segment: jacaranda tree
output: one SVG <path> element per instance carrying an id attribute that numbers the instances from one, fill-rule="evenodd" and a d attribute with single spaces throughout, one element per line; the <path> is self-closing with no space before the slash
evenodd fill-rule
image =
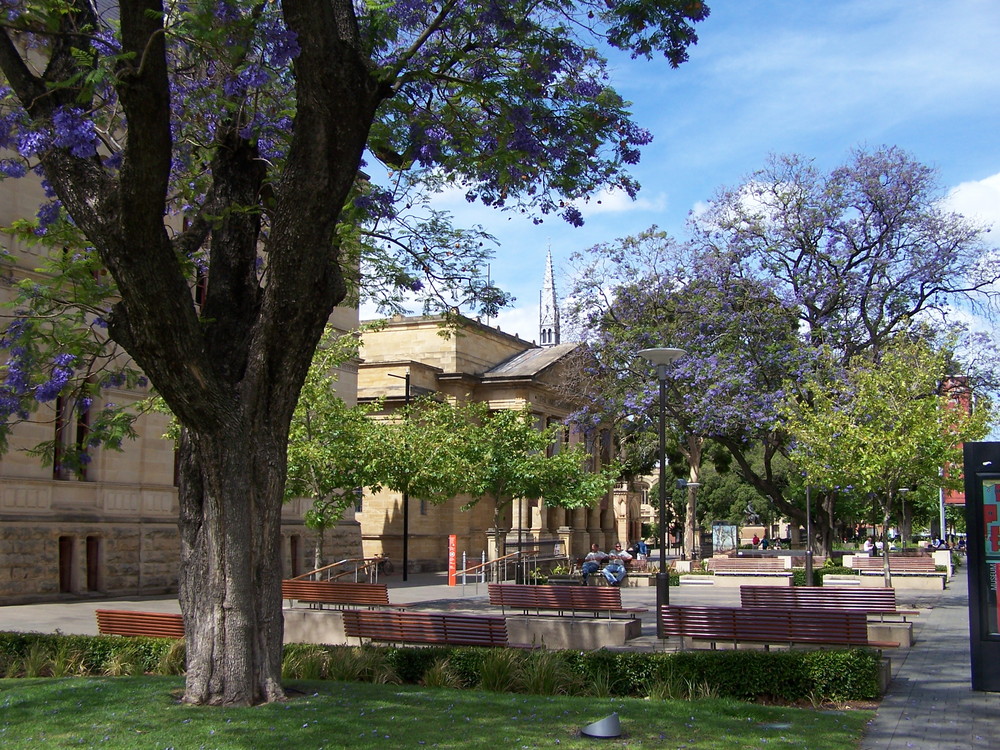
<path id="1" fill-rule="evenodd" d="M 180 442 L 181 606 L 187 622 L 187 703 L 243 704 L 282 699 L 279 528 L 288 428 L 312 355 L 332 308 L 367 280 L 388 291 L 441 292 L 484 299 L 487 311 L 503 300 L 478 274 L 479 237 L 450 231 L 440 215 L 422 209 L 410 190 L 421 185 L 460 188 L 470 200 L 581 221 L 576 202 L 609 185 L 633 194 L 637 187 L 626 171 L 651 135 L 634 124 L 621 97 L 609 86 L 600 46 L 681 64 L 707 9 L 700 0 L 403 0 L 384 2 L 357 0 L 132 0 L 116 3 L 85 0 L 4 0 L 0 47 L 1 99 L 0 147 L 12 153 L 2 162 L 5 175 L 39 174 L 51 199 L 32 226 L 109 271 L 107 304 L 90 310 L 148 377 L 183 427 Z M 18 327 L 5 337 L 16 366 L 2 402 L 15 419 L 31 407 L 25 364 L 49 363 L 50 384 L 62 389 L 84 364 L 79 353 L 30 349 Z M 191 293 L 198 274 L 208 280 L 201 298 Z"/>
<path id="2" fill-rule="evenodd" d="M 691 238 L 681 243 L 653 230 L 587 251 L 573 296 L 576 319 L 601 362 L 594 400 L 587 412 L 647 417 L 630 423 L 647 432 L 656 424 L 649 417 L 655 383 L 650 368 L 637 367 L 636 352 L 643 347 L 674 346 L 689 352 L 670 368 L 668 414 L 696 482 L 699 439 L 709 437 L 728 450 L 739 473 L 782 515 L 805 526 L 803 487 L 785 480 L 790 440 L 777 407 L 785 397 L 787 383 L 803 379 L 830 356 L 839 368 L 858 358 L 878 361 L 880 350 L 894 337 L 902 335 L 947 339 L 969 308 L 988 313 L 996 299 L 997 265 L 980 226 L 944 208 L 935 172 L 896 147 L 854 151 L 845 164 L 823 175 L 808 158 L 778 155 L 736 187 L 721 190 L 691 222 Z M 952 373 L 962 373 L 974 388 L 997 386 L 987 359 L 973 354 L 964 336 L 961 351 L 952 359 Z M 831 490 L 813 498 L 812 519 L 824 552 L 832 547 L 839 494 Z"/>
<path id="3" fill-rule="evenodd" d="M 842 165 L 823 173 L 811 159 L 797 155 L 775 155 L 737 186 L 720 189 L 692 225 L 696 247 L 731 269 L 733 277 L 756 279 L 770 285 L 778 296 L 796 310 L 805 341 L 826 351 L 843 368 L 859 357 L 877 361 L 887 342 L 900 335 L 958 335 L 965 341 L 951 372 L 964 374 L 972 387 L 994 389 L 998 383 L 988 363 L 996 354 L 980 355 L 960 328 L 970 309 L 989 315 L 995 306 L 998 274 L 995 253 L 986 241 L 985 227 L 946 208 L 937 172 L 898 147 L 856 148 Z M 762 472 L 754 471 L 741 441 L 725 442 L 749 480 L 785 514 L 805 521 L 800 501 L 783 493 L 772 481 L 772 461 L 788 450 L 787 437 L 778 419 L 766 439 L 776 450 L 766 453 Z M 824 553 L 832 546 L 837 504 L 844 494 L 831 491 L 814 495 L 813 513 Z M 788 379 L 801 379 L 805 373 L 801 369 L 789 371 Z"/>
<path id="4" fill-rule="evenodd" d="M 669 367 L 664 410 L 668 420 L 667 432 L 676 455 L 673 472 L 684 475 L 689 483 L 685 513 L 685 553 L 696 555 L 696 488 L 713 440 L 730 439 L 746 446 L 763 445 L 765 451 L 776 449 L 764 439 L 774 422 L 785 375 L 802 356 L 794 309 L 781 301 L 766 283 L 732 276 L 729 267 L 655 230 L 593 248 L 579 258 L 583 265 L 572 294 L 571 320 L 582 329 L 594 354 L 594 364 L 588 366 L 581 387 L 590 380 L 593 397 L 574 418 L 586 425 L 615 419 L 628 458 L 630 447 L 650 445 L 642 436 L 656 433 L 659 409 L 658 382 L 654 370 L 637 353 L 644 348 L 671 347 L 683 349 L 685 354 Z"/>

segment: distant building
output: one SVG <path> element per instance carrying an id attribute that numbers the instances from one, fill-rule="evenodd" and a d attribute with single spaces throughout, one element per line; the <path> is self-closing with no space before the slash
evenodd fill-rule
<path id="1" fill-rule="evenodd" d="M 564 422 L 579 404 L 563 387 L 583 350 L 580 344 L 557 344 L 541 347 L 471 319 L 461 318 L 459 331 L 447 337 L 440 336 L 442 317 L 401 317 L 391 319 L 383 330 L 365 335 L 358 377 L 358 402 L 383 398 L 388 412 L 404 404 L 407 381 L 412 394 L 436 394 L 445 400 L 487 402 L 492 409 L 529 409 L 541 427 Z M 605 548 L 619 541 L 611 493 L 590 509 L 567 510 L 546 506 L 543 500 L 517 500 L 504 514 L 501 527 L 509 552 L 521 546 L 582 556 L 594 541 Z M 492 548 L 494 505 L 486 499 L 467 512 L 460 509 L 469 498 L 458 497 L 438 506 L 410 498 L 408 537 L 408 556 L 413 569 L 444 569 L 449 534 L 458 535 L 458 549 L 475 559 Z M 401 558 L 403 538 L 401 495 L 391 492 L 366 495 L 356 518 L 360 522 L 365 556 L 386 552 L 396 561 Z M 589 436 L 568 428 L 565 434 L 567 443 L 585 442 L 597 468 L 611 461 L 613 448 L 609 429 Z"/>
<path id="2" fill-rule="evenodd" d="M 561 342 L 560 320 L 558 300 L 555 286 L 551 251 L 548 251 L 546 261 L 546 266 L 543 283 L 543 287 L 540 293 L 540 313 L 539 344 L 544 347 L 556 345 Z"/>
<path id="3" fill-rule="evenodd" d="M 960 376 L 953 376 L 945 379 L 942 390 L 949 399 L 949 407 L 971 413 L 974 403 L 974 394 L 968 383 L 968 378 Z M 943 501 L 945 505 L 965 505 L 965 496 L 964 489 L 957 490 L 943 490 Z M 949 476 L 952 467 L 947 466 L 942 469 L 945 476 Z"/>

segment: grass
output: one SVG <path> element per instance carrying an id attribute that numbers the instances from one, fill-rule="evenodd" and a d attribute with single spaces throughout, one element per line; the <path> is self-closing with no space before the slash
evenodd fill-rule
<path id="1" fill-rule="evenodd" d="M 725 699 L 682 701 L 546 696 L 335 681 L 289 681 L 290 701 L 249 708 L 204 708 L 179 704 L 182 677 L 0 678 L 0 745 L 6 750 L 43 747 L 211 749 L 217 748 L 305 750 L 324 748 L 544 748 L 643 747 L 727 750 L 750 748 L 803 748 L 809 750 L 841 750 L 858 746 L 871 711 L 827 711 L 758 705 Z M 580 736 L 579 729 L 616 711 L 619 715 L 623 734 L 620 738 L 599 740 Z"/>

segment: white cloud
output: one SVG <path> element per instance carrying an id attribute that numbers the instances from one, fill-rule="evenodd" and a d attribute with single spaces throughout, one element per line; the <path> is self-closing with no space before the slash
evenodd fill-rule
<path id="1" fill-rule="evenodd" d="M 667 202 L 667 197 L 663 192 L 651 197 L 641 196 L 634 200 L 621 190 L 605 189 L 587 202 L 578 202 L 577 205 L 585 217 L 605 213 L 620 213 L 638 211 L 658 212 L 665 209 Z"/>
<path id="2" fill-rule="evenodd" d="M 539 331 L 539 308 L 537 304 L 521 305 L 501 311 L 498 317 L 489 320 L 489 324 L 494 327 L 498 327 L 505 333 L 517 336 L 526 341 L 537 342 Z"/>
<path id="3" fill-rule="evenodd" d="M 968 218 L 982 222 L 993 228 L 1000 228 L 1000 172 L 978 181 L 963 182 L 952 189 L 948 194 L 945 200 L 946 207 L 954 211 L 960 213 Z"/>

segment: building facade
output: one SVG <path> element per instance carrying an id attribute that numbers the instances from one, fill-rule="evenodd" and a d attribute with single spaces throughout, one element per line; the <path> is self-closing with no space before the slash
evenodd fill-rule
<path id="1" fill-rule="evenodd" d="M 540 426 L 563 424 L 579 404 L 563 387 L 568 368 L 579 367 L 578 360 L 586 351 L 578 344 L 553 344 L 542 347 L 470 319 L 460 317 L 458 331 L 442 336 L 443 319 L 438 317 L 396 317 L 378 332 L 365 334 L 358 380 L 358 402 L 383 399 L 388 413 L 405 403 L 409 386 L 409 397 L 431 394 L 440 399 L 460 403 L 473 401 L 487 403 L 492 410 L 528 408 Z M 583 555 L 594 541 L 606 549 L 631 529 L 630 523 L 618 524 L 614 493 L 610 493 L 592 508 L 572 510 L 546 506 L 544 499 L 515 501 L 502 515 L 500 532 L 509 553 L 520 548 Z M 461 510 L 470 498 L 458 497 L 436 506 L 410 497 L 406 537 L 411 570 L 442 570 L 446 565 L 449 535 L 457 535 L 459 555 L 471 561 L 493 553 L 494 505 L 486 498 L 468 510 Z M 366 495 L 359 513 L 365 556 L 384 553 L 396 560 L 402 559 L 403 534 L 402 496 L 388 491 Z M 597 468 L 613 459 L 610 431 L 588 436 L 567 427 L 565 440 L 571 444 L 584 442 Z"/>
<path id="2" fill-rule="evenodd" d="M 121 452 L 100 447 L 87 449 L 90 460 L 82 474 L 66 471 L 57 464 L 47 466 L 27 452 L 42 442 L 68 440 L 86 445 L 86 423 L 77 417 L 67 425 L 59 398 L 42 404 L 29 420 L 15 426 L 0 460 L 0 605 L 86 596 L 123 596 L 171 593 L 177 590 L 179 559 L 178 508 L 174 442 L 164 437 L 169 427 L 168 415 L 146 412 L 136 423 L 137 440 L 124 442 Z M 283 567 L 288 576 L 304 572 L 312 559 L 313 535 L 302 523 L 310 502 L 298 499 L 285 505 Z M 0 182 L 0 226 L 10 226 L 16 218 L 33 216 L 44 199 L 39 185 L 28 178 Z M 36 277 L 48 251 L 43 245 L 27 245 L 14 236 L 0 234 L 0 244 L 10 255 L 14 280 Z M 327 549 L 344 558 L 360 553 L 360 528 L 349 509 L 338 528 L 327 533 Z M 101 394 L 104 401 L 126 406 L 149 396 L 149 388 L 106 387 Z M 344 364 L 339 373 L 339 395 L 352 404 L 357 386 L 357 362 Z M 357 328 L 358 310 L 337 309 L 330 323 L 343 331 Z M 1 301 L 10 300 L 11 290 L 7 285 L 0 290 Z M 6 375 L 6 361 L 0 361 L 0 382 Z M 5 330 L 11 317 L 0 319 Z M 196 296 L 196 280 L 192 280 L 192 294 Z"/>

